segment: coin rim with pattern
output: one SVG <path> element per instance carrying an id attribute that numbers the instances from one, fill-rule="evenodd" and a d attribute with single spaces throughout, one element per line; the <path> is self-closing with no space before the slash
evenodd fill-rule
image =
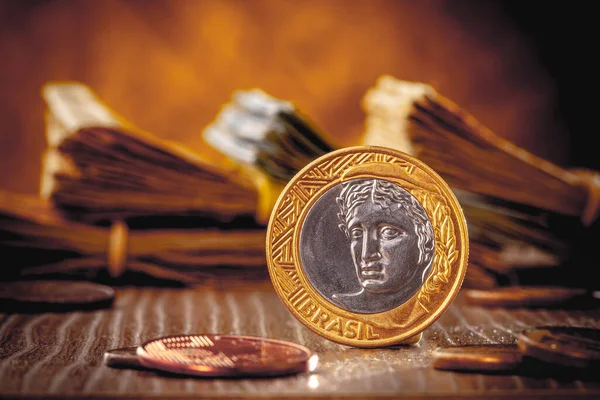
<path id="1" fill-rule="evenodd" d="M 459 203 L 447 183 L 434 171 L 424 163 L 413 157 L 400 151 L 380 146 L 356 146 L 336 150 L 314 160 L 297 173 L 281 192 L 272 212 L 267 229 L 266 246 L 267 262 L 271 279 L 277 293 L 290 312 L 302 323 L 311 330 L 319 335 L 335 342 L 356 347 L 371 348 L 401 344 L 414 337 L 436 321 L 450 305 L 456 296 L 462 284 L 466 272 L 468 256 L 468 235 L 466 221 Z M 395 159 L 408 165 L 412 172 L 424 181 L 418 183 L 436 188 L 438 196 L 445 199 L 454 234 L 454 247 L 458 251 L 449 279 L 434 281 L 441 289 L 428 294 L 428 305 L 435 305 L 428 309 L 423 305 L 425 315 L 412 322 L 409 307 L 415 308 L 420 291 L 405 303 L 391 310 L 375 314 L 362 314 L 350 312 L 342 309 L 325 298 L 311 285 L 301 264 L 299 253 L 299 241 L 302 224 L 311 207 L 326 190 L 341 182 L 341 177 L 349 170 L 337 171 L 335 177 L 324 178 L 329 181 L 315 191 L 300 208 L 297 219 L 290 225 L 293 231 L 291 264 L 300 281 L 294 291 L 305 291 L 321 313 L 329 313 L 347 324 L 351 321 L 378 321 L 379 336 L 372 340 L 364 340 L 359 337 L 349 337 L 329 331 L 310 320 L 308 316 L 298 310 L 290 300 L 295 292 L 289 292 L 282 285 L 282 276 L 288 272 L 283 270 L 274 258 L 273 251 L 275 236 L 274 230 L 278 213 L 288 195 L 296 188 L 297 182 L 302 180 L 309 171 L 337 157 L 350 156 L 359 153 L 380 155 L 381 158 Z M 361 177 L 394 180 L 401 178 L 395 176 L 391 178 L 379 174 L 369 173 L 366 164 L 357 163 L 351 167 L 365 167 L 367 171 Z M 388 168 L 389 162 L 376 162 L 372 168 Z M 436 253 L 440 246 L 435 222 L 431 221 L 436 232 Z M 408 172 L 404 172 L 402 178 L 417 179 Z M 431 211 L 427 211 L 430 221 L 432 218 Z M 409 321 L 407 326 L 402 326 L 405 321 Z M 439 276 L 429 276 L 433 279 Z"/>
<path id="2" fill-rule="evenodd" d="M 137 368 L 142 367 L 139 358 L 137 354 L 137 346 L 131 346 L 127 347 L 105 350 L 103 357 L 103 362 L 106 366 L 120 368 L 128 367 L 131 368 Z"/>
<path id="3" fill-rule="evenodd" d="M 312 353 L 308 348 L 294 343 L 275 339 L 241 335 L 231 335 L 199 333 L 197 334 L 172 335 L 151 339 L 138 346 L 137 353 L 141 365 L 145 367 L 172 373 L 197 376 L 214 377 L 263 377 L 288 375 L 307 372 L 313 369 L 317 356 Z M 258 341 L 262 343 L 269 343 L 294 348 L 302 352 L 307 357 L 299 357 L 292 362 L 288 361 L 283 361 L 279 363 L 266 366 L 262 364 L 254 366 L 250 365 L 229 367 L 213 367 L 194 365 L 190 365 L 162 360 L 153 356 L 145 350 L 145 347 L 154 342 L 170 338 L 185 337 L 190 337 L 192 336 L 204 336 L 209 338 L 214 342 L 216 347 L 217 342 L 221 339 L 230 339 Z"/>

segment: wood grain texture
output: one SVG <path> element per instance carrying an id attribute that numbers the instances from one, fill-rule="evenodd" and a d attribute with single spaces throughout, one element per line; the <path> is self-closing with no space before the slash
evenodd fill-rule
<path id="1" fill-rule="evenodd" d="M 317 398 L 393 397 L 410 398 L 529 398 L 538 397 L 559 398 L 600 397 L 600 381 L 549 378 L 545 376 L 530 376 L 463 374 L 436 370 L 431 367 L 431 353 L 439 345 L 514 343 L 521 329 L 534 325 L 568 325 L 600 328 L 600 310 L 568 310 L 487 309 L 467 305 L 460 296 L 442 318 L 426 331 L 423 340 L 419 346 L 367 350 L 342 346 L 321 338 L 304 327 L 290 315 L 274 292 L 269 282 L 230 284 L 226 287 L 209 284 L 190 289 L 118 287 L 115 303 L 111 309 L 83 312 L 0 315 L 0 397 L 27 398 L 58 398 L 75 397 L 104 398 L 180 398 L 203 397 L 245 398 L 295 396 Z M 314 373 L 274 379 L 202 379 L 161 375 L 154 372 L 111 368 L 102 364 L 104 350 L 135 345 L 158 336 L 191 333 L 215 333 L 255 335 L 291 341 L 308 347 L 321 357 L 319 367 Z"/>

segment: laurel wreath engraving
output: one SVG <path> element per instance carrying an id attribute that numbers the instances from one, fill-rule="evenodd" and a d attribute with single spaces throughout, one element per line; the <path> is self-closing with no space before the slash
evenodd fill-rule
<path id="1" fill-rule="evenodd" d="M 428 307 L 432 294 L 438 292 L 443 284 L 449 283 L 452 265 L 458 258 L 458 252 L 456 248 L 456 238 L 454 232 L 454 227 L 450 215 L 450 209 L 446 204 L 445 199 L 436 193 L 418 190 L 413 190 L 412 193 L 422 205 L 426 211 L 433 219 L 432 223 L 434 230 L 436 244 L 434 257 L 432 265 L 432 270 L 419 292 L 417 298 L 419 303 L 425 310 L 429 311 Z"/>

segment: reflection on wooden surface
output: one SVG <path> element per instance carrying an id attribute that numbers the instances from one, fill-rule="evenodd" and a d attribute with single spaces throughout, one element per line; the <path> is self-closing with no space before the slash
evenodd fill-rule
<path id="1" fill-rule="evenodd" d="M 431 366 L 431 351 L 441 345 L 500 343 L 514 343 L 520 330 L 531 325 L 568 325 L 600 328 L 600 310 L 525 310 L 485 309 L 466 305 L 461 296 L 441 319 L 425 332 L 424 339 L 419 346 L 368 350 L 351 348 L 328 341 L 312 333 L 292 317 L 279 300 L 268 282 L 231 287 L 204 286 L 193 289 L 127 288 L 118 289 L 118 296 L 112 309 L 89 312 L 51 313 L 33 315 L 1 314 L 0 319 L 0 395 L 35 397 L 50 394 L 60 397 L 65 395 L 134 398 L 157 396 L 166 398 L 223 396 L 230 397 L 296 396 L 335 397 L 395 396 L 411 398 L 426 396 L 434 398 L 479 398 L 552 395 L 567 398 L 600 395 L 600 381 L 568 380 L 558 378 L 463 374 L 435 370 Z M 135 345 L 160 335 L 203 333 L 255 335 L 291 341 L 306 346 L 320 356 L 320 363 L 315 373 L 274 379 L 198 379 L 182 377 L 163 376 L 147 371 L 113 369 L 102 364 L 104 350 Z"/>

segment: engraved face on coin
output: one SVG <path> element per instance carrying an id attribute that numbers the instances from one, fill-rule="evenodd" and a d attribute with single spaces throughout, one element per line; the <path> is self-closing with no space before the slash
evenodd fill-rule
<path id="1" fill-rule="evenodd" d="M 460 287 L 465 273 L 468 254 L 468 240 L 465 220 L 458 202 L 445 182 L 426 165 L 404 153 L 383 147 L 362 146 L 343 149 L 327 154 L 309 164 L 293 178 L 283 190 L 272 213 L 267 232 L 267 257 L 271 278 L 277 292 L 293 315 L 312 330 L 336 342 L 361 347 L 375 347 L 398 344 L 418 334 L 437 319 L 449 305 Z"/>
<path id="2" fill-rule="evenodd" d="M 300 234 L 300 257 L 309 280 L 320 294 L 347 311 L 363 313 L 375 313 L 390 310 L 407 301 L 423 284 L 433 260 L 434 242 L 433 228 L 427 214 L 415 197 L 395 183 L 381 179 L 354 179 L 334 186 L 322 195 L 309 210 Z"/>
<path id="3" fill-rule="evenodd" d="M 233 376 L 277 376 L 304 372 L 313 370 L 316 366 L 317 358 L 307 348 L 292 343 L 271 339 L 247 336 L 227 335 L 201 334 L 197 335 L 186 335 L 170 336 L 151 340 L 138 347 L 137 352 L 140 362 L 143 366 L 173 373 L 202 376 L 224 377 Z"/>

